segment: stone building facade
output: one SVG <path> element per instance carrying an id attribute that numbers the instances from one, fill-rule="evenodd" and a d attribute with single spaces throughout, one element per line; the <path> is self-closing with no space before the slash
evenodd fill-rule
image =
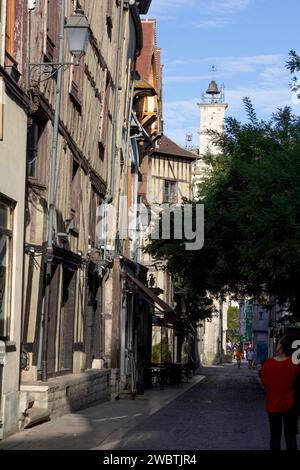
<path id="1" fill-rule="evenodd" d="M 59 396 L 54 415 L 65 412 L 67 406 L 74 410 L 89 402 L 108 398 L 110 394 L 110 368 L 116 353 L 114 315 L 121 313 L 114 311 L 113 275 L 116 251 L 108 246 L 109 239 L 102 240 L 97 230 L 99 210 L 101 206 L 118 200 L 123 184 L 122 168 L 127 159 L 128 138 L 130 126 L 134 63 L 143 43 L 139 12 L 136 5 L 131 6 L 126 2 L 70 1 L 66 2 L 66 17 L 71 16 L 78 7 L 82 8 L 90 24 L 90 38 L 86 55 L 80 59 L 80 65 L 72 65 L 64 72 L 58 146 L 57 183 L 52 270 L 50 279 L 45 279 L 45 243 L 48 223 L 47 210 L 49 171 L 49 149 L 51 145 L 55 86 L 55 78 L 45 81 L 31 72 L 32 111 L 30 118 L 28 145 L 29 171 L 27 182 L 26 254 L 25 261 L 25 287 L 23 337 L 23 348 L 28 357 L 28 365 L 22 372 L 23 404 L 32 395 L 36 396 L 40 389 L 40 379 L 47 378 L 49 390 L 58 383 L 60 392 L 69 393 L 68 400 Z M 30 63 L 56 60 L 58 39 L 59 2 L 55 0 L 39 0 L 32 11 L 30 19 Z M 48 282 L 50 291 L 48 304 L 44 293 Z M 65 47 L 65 62 L 73 61 Z M 102 385 L 88 390 L 90 384 L 99 381 Z M 86 382 L 87 390 L 76 385 Z M 71 391 L 70 380 L 76 393 Z"/>

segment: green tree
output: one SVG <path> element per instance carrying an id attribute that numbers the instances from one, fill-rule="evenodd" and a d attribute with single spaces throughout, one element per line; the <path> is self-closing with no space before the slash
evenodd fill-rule
<path id="1" fill-rule="evenodd" d="M 289 54 L 289 58 L 286 64 L 287 69 L 293 74 L 300 71 L 300 56 L 293 50 L 291 50 Z M 299 92 L 300 88 L 300 85 L 297 76 L 294 76 L 292 80 L 293 81 L 292 86 L 292 91 L 297 92 L 298 94 L 298 98 L 300 98 Z"/>
<path id="2" fill-rule="evenodd" d="M 258 120 L 250 100 L 246 97 L 244 102 L 250 120 L 244 125 L 232 118 L 227 119 L 224 134 L 214 134 L 215 141 L 222 150 L 222 154 L 216 156 L 208 155 L 206 159 L 210 168 L 208 177 L 199 188 L 199 198 L 205 206 L 205 243 L 203 249 L 198 251 L 185 251 L 184 240 L 152 240 L 146 250 L 157 258 L 164 257 L 167 261 L 167 269 L 171 272 L 178 283 L 182 283 L 199 303 L 205 298 L 233 294 L 237 297 L 252 296 L 267 300 L 271 294 L 281 302 L 288 302 L 291 310 L 297 318 L 300 311 L 300 118 L 292 114 L 290 108 L 278 109 L 267 122 Z"/>
<path id="3" fill-rule="evenodd" d="M 238 342 L 239 338 L 240 316 L 239 312 L 239 308 L 237 307 L 230 306 L 228 309 L 227 314 L 227 338 L 232 342 Z"/>

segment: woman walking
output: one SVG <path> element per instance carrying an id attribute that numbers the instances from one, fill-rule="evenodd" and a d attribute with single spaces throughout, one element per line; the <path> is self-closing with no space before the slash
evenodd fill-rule
<path id="1" fill-rule="evenodd" d="M 261 377 L 262 384 L 266 390 L 267 396 L 266 408 L 269 416 L 270 432 L 270 450 L 280 450 L 281 446 L 282 426 L 284 429 L 284 434 L 287 450 L 297 450 L 297 441 L 296 436 L 298 432 L 297 424 L 298 416 L 295 406 L 295 394 L 294 392 L 295 380 L 300 371 L 299 366 L 293 363 L 291 357 L 293 352 L 292 345 L 295 339 L 292 335 L 281 338 L 277 346 L 277 353 L 276 357 L 267 359 L 263 366 Z"/>
<path id="2" fill-rule="evenodd" d="M 239 349 L 236 353 L 236 359 L 238 368 L 239 370 L 241 366 L 242 354 L 242 353 Z"/>

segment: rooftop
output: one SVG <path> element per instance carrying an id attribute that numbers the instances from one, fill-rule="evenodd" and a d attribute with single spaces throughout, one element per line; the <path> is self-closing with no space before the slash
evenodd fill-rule
<path id="1" fill-rule="evenodd" d="M 154 154 L 159 154 L 179 157 L 189 159 L 194 161 L 197 157 L 195 154 L 189 151 L 184 149 L 178 145 L 173 141 L 166 136 L 164 134 L 159 140 L 156 148 L 154 152 Z"/>

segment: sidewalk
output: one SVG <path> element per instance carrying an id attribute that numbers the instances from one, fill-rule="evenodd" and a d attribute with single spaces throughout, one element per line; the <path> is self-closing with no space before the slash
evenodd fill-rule
<path id="1" fill-rule="evenodd" d="M 0 443 L 0 449 L 11 450 L 106 450 L 117 449 L 122 439 L 128 432 L 174 400 L 182 394 L 203 380 L 204 376 L 196 375 L 189 384 L 182 384 L 178 386 L 169 386 L 162 390 L 155 388 L 146 391 L 144 395 L 137 395 L 136 399 L 124 398 L 119 401 L 113 400 L 93 406 L 75 413 L 68 414 L 54 420 L 23 431 L 8 438 Z"/>

